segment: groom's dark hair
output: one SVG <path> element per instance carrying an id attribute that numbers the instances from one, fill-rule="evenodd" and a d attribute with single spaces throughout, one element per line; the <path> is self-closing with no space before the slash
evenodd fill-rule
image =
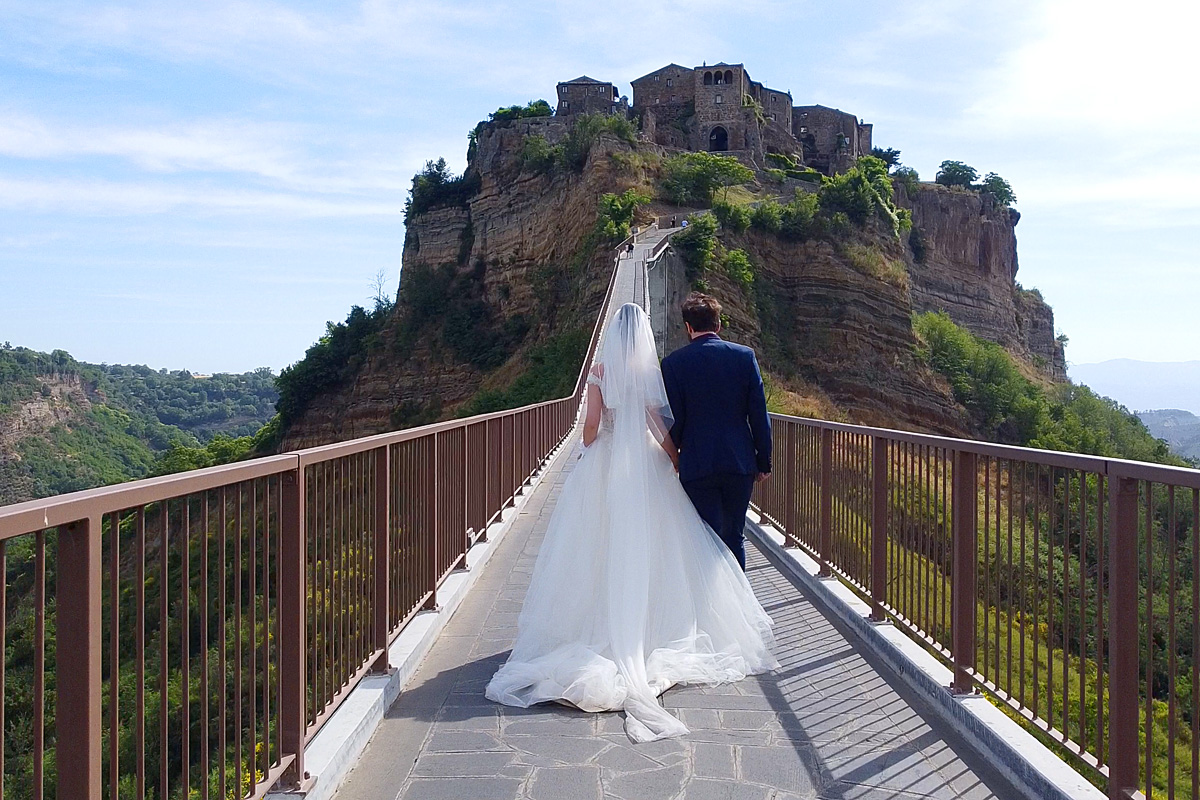
<path id="1" fill-rule="evenodd" d="M 721 305 L 714 297 L 700 292 L 693 292 L 687 296 L 682 305 L 682 315 L 685 322 L 696 332 L 716 331 L 720 325 Z"/>

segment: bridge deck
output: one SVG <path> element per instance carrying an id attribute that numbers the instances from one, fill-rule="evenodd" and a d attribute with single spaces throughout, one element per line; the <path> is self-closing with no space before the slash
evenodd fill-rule
<path id="1" fill-rule="evenodd" d="M 627 800 L 790 800 L 794 798 L 984 798 L 1013 796 L 1006 784 L 921 709 L 920 701 L 890 686 L 868 659 L 753 547 L 748 548 L 750 579 L 760 599 L 776 621 L 782 668 L 772 674 L 713 689 L 681 687 L 664 694 L 664 703 L 688 724 L 692 733 L 681 739 L 635 745 L 625 737 L 619 713 L 586 714 L 553 704 L 526 710 L 497 706 L 484 699 L 482 690 L 514 641 L 518 613 L 553 505 L 575 455 L 568 449 L 550 469 L 408 687 L 387 714 L 363 756 L 337 795 L 338 800 L 456 800 L 526 798 L 557 800 L 615 797 Z"/>

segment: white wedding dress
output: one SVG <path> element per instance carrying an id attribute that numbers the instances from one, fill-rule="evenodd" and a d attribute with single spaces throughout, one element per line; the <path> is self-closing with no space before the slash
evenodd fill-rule
<path id="1" fill-rule="evenodd" d="M 719 685 L 776 668 L 770 620 L 731 553 L 695 511 L 659 441 L 670 425 L 669 410 L 648 319 L 640 307 L 628 303 L 618 311 L 601 342 L 600 374 L 589 377 L 603 399 L 600 431 L 565 481 L 542 544 L 518 624 L 518 635 L 510 657 L 489 682 L 485 695 L 495 702 L 522 707 L 548 701 L 566 702 L 588 712 L 625 710 L 628 736 L 637 743 L 686 734 L 688 729 L 658 703 L 657 696 L 675 684 Z"/>

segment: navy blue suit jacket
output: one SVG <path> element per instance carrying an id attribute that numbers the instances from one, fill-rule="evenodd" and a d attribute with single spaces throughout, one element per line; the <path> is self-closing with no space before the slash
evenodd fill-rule
<path id="1" fill-rule="evenodd" d="M 762 380 L 753 350 L 710 335 L 700 337 L 667 356 L 662 363 L 663 378 L 674 419 L 670 434 L 680 452 L 680 480 L 686 482 L 720 474 L 750 474 L 771 472 L 772 441 Z"/>

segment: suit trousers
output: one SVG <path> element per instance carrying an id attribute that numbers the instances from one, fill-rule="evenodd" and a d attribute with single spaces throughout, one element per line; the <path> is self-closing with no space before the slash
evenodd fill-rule
<path id="1" fill-rule="evenodd" d="M 744 536 L 745 521 L 755 481 L 755 475 L 731 474 L 718 474 L 683 483 L 683 487 L 702 519 L 709 524 L 733 554 L 744 572 L 746 566 Z"/>

